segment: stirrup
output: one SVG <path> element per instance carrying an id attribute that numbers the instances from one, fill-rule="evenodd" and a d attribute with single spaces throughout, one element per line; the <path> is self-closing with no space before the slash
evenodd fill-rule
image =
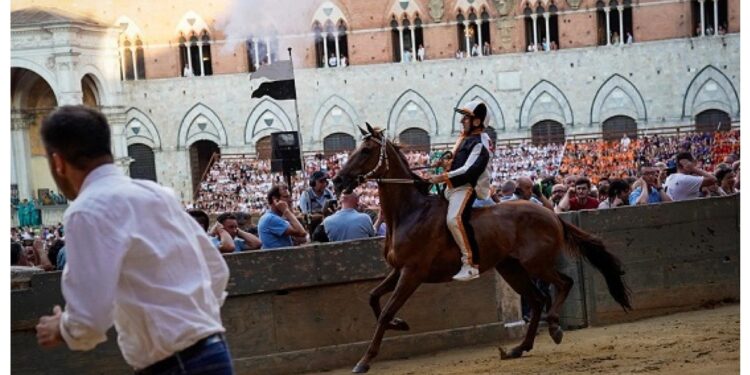
<path id="1" fill-rule="evenodd" d="M 453 280 L 460 281 L 469 281 L 475 279 L 479 277 L 479 271 L 478 269 L 467 264 L 463 264 L 460 270 L 457 274 L 453 276 Z"/>

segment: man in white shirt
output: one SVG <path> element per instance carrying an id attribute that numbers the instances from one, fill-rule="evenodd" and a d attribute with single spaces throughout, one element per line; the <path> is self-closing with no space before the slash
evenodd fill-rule
<path id="1" fill-rule="evenodd" d="M 66 302 L 65 311 L 55 305 L 53 315 L 41 317 L 36 327 L 38 343 L 43 347 L 54 347 L 64 342 L 72 350 L 90 350 L 107 339 L 105 334 L 114 325 L 118 333 L 118 343 L 126 362 L 139 373 L 183 373 L 232 374 L 232 360 L 222 334 L 225 330 L 221 323 L 220 308 L 224 301 L 229 274 L 227 265 L 202 228 L 183 209 L 173 191 L 150 181 L 131 179 L 113 164 L 110 129 L 105 117 L 96 110 L 82 106 L 64 106 L 51 113 L 41 125 L 41 137 L 46 151 L 51 173 L 60 191 L 72 202 L 64 216 L 67 261 L 62 274 L 62 292 Z"/>
<path id="2" fill-rule="evenodd" d="M 677 168 L 677 172 L 668 177 L 665 184 L 667 190 L 667 194 L 671 197 L 673 201 L 677 201 L 700 198 L 701 187 L 713 185 L 717 181 L 715 176 L 696 167 L 695 168 L 693 156 L 688 152 L 681 152 L 676 155 L 675 160 Z"/>

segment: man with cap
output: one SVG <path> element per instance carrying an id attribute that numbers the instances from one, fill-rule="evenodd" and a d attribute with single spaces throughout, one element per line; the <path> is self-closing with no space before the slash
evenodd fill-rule
<path id="1" fill-rule="evenodd" d="M 447 172 L 429 177 L 432 183 L 446 183 L 447 187 L 444 194 L 449 203 L 447 218 L 447 224 L 462 253 L 461 259 L 463 264 L 459 272 L 453 276 L 453 280 L 466 281 L 479 277 L 478 262 L 478 248 L 470 221 L 472 205 L 475 199 L 486 199 L 490 194 L 490 177 L 489 164 L 490 156 L 489 137 L 484 133 L 487 108 L 485 104 L 478 100 L 474 100 L 454 110 L 463 115 L 461 122 L 463 130 L 453 150 L 454 159 L 445 162 L 447 166 Z"/>
<path id="2" fill-rule="evenodd" d="M 328 181 L 328 175 L 324 172 L 319 170 L 312 174 L 309 181 L 309 188 L 300 196 L 299 205 L 301 212 L 306 215 L 313 214 L 322 214 L 327 201 L 335 198 L 334 197 L 333 193 L 327 189 Z"/>

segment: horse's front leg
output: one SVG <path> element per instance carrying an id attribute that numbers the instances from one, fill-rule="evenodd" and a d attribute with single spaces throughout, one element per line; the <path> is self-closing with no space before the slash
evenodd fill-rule
<path id="1" fill-rule="evenodd" d="M 394 268 L 379 285 L 370 291 L 370 296 L 369 303 L 375 316 L 376 320 L 380 318 L 381 313 L 380 298 L 384 295 L 394 290 L 397 284 L 400 274 L 400 270 Z M 408 324 L 400 318 L 395 318 L 387 324 L 386 329 L 405 331 L 409 330 Z"/>
<path id="2" fill-rule="evenodd" d="M 371 360 L 377 356 L 385 332 L 397 312 L 414 292 L 421 284 L 421 280 L 414 271 L 407 269 L 402 269 L 393 293 L 386 304 L 384 310 L 379 316 L 375 333 L 366 352 L 351 372 L 358 373 L 366 373 L 369 369 Z"/>

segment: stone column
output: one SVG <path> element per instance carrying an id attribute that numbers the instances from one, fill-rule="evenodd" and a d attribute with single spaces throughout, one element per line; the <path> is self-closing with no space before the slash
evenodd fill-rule
<path id="1" fill-rule="evenodd" d="M 705 3 L 705 0 L 699 0 L 700 14 L 700 28 L 701 28 L 700 32 L 700 36 L 705 36 L 705 28 L 706 30 L 705 21 L 705 11 L 704 7 Z"/>
<path id="2" fill-rule="evenodd" d="M 18 111 L 11 111 L 11 146 L 12 150 L 11 157 L 11 167 L 14 172 L 11 176 L 15 175 L 15 179 L 11 178 L 11 183 L 16 183 L 18 186 L 18 196 L 19 200 L 28 199 L 32 198 L 31 192 L 32 192 L 30 175 L 31 161 L 31 154 L 28 130 L 33 121 L 33 117 L 26 113 Z"/>
<path id="3" fill-rule="evenodd" d="M 339 34 L 337 31 L 333 33 L 333 35 L 335 39 L 335 51 L 336 55 L 337 67 L 341 67 L 340 47 L 339 40 Z"/>
<path id="4" fill-rule="evenodd" d="M 545 31 L 546 39 L 548 46 L 551 46 L 550 27 L 549 26 L 549 16 L 550 16 L 548 12 L 546 12 L 543 14 L 545 21 Z"/>
<path id="5" fill-rule="evenodd" d="M 270 64 L 272 63 L 271 52 L 271 48 L 270 37 L 266 36 L 265 40 L 266 42 L 266 47 L 267 63 Z"/>
<path id="6" fill-rule="evenodd" d="M 321 35 L 323 39 L 323 43 L 324 57 L 323 56 L 324 67 L 327 68 L 329 67 L 328 60 L 329 59 L 328 52 L 327 41 L 328 33 L 324 31 Z"/>
<path id="7" fill-rule="evenodd" d="M 411 39 L 412 59 L 413 63 L 416 59 L 417 51 L 415 35 L 415 27 L 411 24 L 409 27 Z"/>
<path id="8" fill-rule="evenodd" d="M 468 21 L 464 21 L 463 23 L 465 27 L 465 31 L 464 33 L 465 39 L 466 53 L 466 57 L 469 58 L 471 57 L 471 48 L 469 36 L 469 32 L 468 34 L 470 24 Z"/>
<path id="9" fill-rule="evenodd" d="M 120 52 L 121 68 L 122 80 L 126 80 L 125 60 L 125 53 L 124 55 L 125 49 L 123 48 L 119 48 Z"/>
<path id="10" fill-rule="evenodd" d="M 259 53 L 258 40 L 257 38 L 253 38 L 252 40 L 254 48 L 254 63 L 256 70 L 258 69 L 260 65 L 259 58 Z"/>
<path id="11" fill-rule="evenodd" d="M 533 36 L 534 49 L 536 49 L 538 45 L 537 25 L 537 14 L 532 12 L 531 16 L 532 20 Z"/>
<path id="12" fill-rule="evenodd" d="M 713 0 L 713 6 L 714 30 L 714 34 L 712 35 L 716 36 L 719 35 L 718 32 L 718 26 L 719 28 L 718 19 L 718 0 Z"/>
<path id="13" fill-rule="evenodd" d="M 610 20 L 610 9 L 611 8 L 608 7 L 604 8 L 606 21 L 606 45 L 611 45 L 611 41 Z"/>
<path id="14" fill-rule="evenodd" d="M 205 75 L 204 69 L 203 58 L 203 53 L 202 48 L 203 44 L 202 42 L 198 42 L 197 44 L 199 52 L 199 59 L 198 63 L 200 64 L 200 75 L 203 76 Z"/>
<path id="15" fill-rule="evenodd" d="M 136 53 L 137 49 L 131 49 L 132 54 L 131 52 L 132 61 L 134 76 L 134 80 L 138 80 L 138 73 Z"/>
<path id="16" fill-rule="evenodd" d="M 134 160 L 128 156 L 127 149 L 126 118 L 127 119 L 124 106 L 111 106 L 109 107 L 102 107 L 101 110 L 106 117 L 111 129 L 111 135 L 112 151 L 115 162 L 115 164 L 121 167 L 126 174 L 129 174 L 129 164 Z"/>
<path id="17" fill-rule="evenodd" d="M 70 105 L 75 105 L 82 104 L 83 98 L 80 77 L 74 68 L 79 64 L 77 54 L 70 52 L 65 52 L 55 56 L 55 73 L 57 77 L 57 87 L 58 89 L 57 106 Z"/>
<path id="18" fill-rule="evenodd" d="M 399 36 L 399 42 L 400 58 L 400 62 L 404 62 L 404 56 L 403 37 L 403 26 L 399 26 L 398 28 Z"/>
<path id="19" fill-rule="evenodd" d="M 618 5 L 617 8 L 619 16 L 619 44 L 623 46 L 625 38 L 624 34 L 624 30 L 623 19 L 624 8 L 622 5 Z"/>
<path id="20" fill-rule="evenodd" d="M 477 22 L 477 25 L 478 41 L 479 47 L 478 52 L 479 56 L 483 56 L 483 43 L 481 22 L 483 22 L 481 20 Z"/>

